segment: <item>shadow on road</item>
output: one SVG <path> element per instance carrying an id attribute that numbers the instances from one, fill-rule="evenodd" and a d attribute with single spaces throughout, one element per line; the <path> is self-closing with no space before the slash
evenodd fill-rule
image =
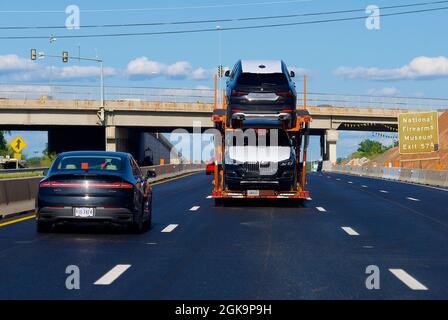
<path id="1" fill-rule="evenodd" d="M 224 201 L 218 201 L 217 207 L 279 207 L 300 208 L 306 208 L 306 202 L 302 199 L 239 199 L 233 198 L 231 199 L 227 199 Z"/>

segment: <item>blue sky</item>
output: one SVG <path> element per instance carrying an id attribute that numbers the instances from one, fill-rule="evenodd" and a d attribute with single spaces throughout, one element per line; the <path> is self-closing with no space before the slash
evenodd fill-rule
<path id="1" fill-rule="evenodd" d="M 446 37 L 448 10 L 444 11 L 381 18 L 381 30 L 367 30 L 364 20 L 264 29 L 221 32 L 221 55 L 219 48 L 218 32 L 138 37 L 86 39 L 60 39 L 50 44 L 48 40 L 0 40 L 0 83 L 80 83 L 97 84 L 95 65 L 73 61 L 65 65 L 56 59 L 39 60 L 36 65 L 29 62 L 29 49 L 33 48 L 53 54 L 59 54 L 65 50 L 77 55 L 79 46 L 83 56 L 103 56 L 107 69 L 106 84 L 129 86 L 198 87 L 212 87 L 211 74 L 218 64 L 220 54 L 224 66 L 232 66 L 239 58 L 256 59 L 283 59 L 291 68 L 306 69 L 310 77 L 308 91 L 339 93 L 391 95 L 426 97 L 448 97 L 446 90 L 448 82 L 448 44 Z M 380 6 L 414 3 L 420 1 L 353 1 L 316 0 L 306 1 L 232 0 L 188 1 L 171 0 L 159 1 L 107 1 L 59 1 L 40 1 L 38 8 L 35 1 L 3 1 L 0 5 L 0 26 L 64 25 L 66 19 L 65 8 L 73 3 L 81 8 L 81 25 L 121 23 L 136 23 L 231 18 L 329 11 L 364 8 L 372 4 Z M 202 25 L 164 26 L 115 29 L 44 30 L 0 30 L 0 36 L 15 35 L 66 35 L 96 33 L 160 31 L 217 27 L 217 22 Z M 356 149 L 357 142 L 367 134 L 342 134 L 337 155 L 342 156 Z M 321 16 L 267 21 L 268 23 L 304 21 L 328 18 Z M 264 24 L 264 20 L 252 22 L 230 22 L 218 23 L 223 28 L 239 25 Z M 82 10 L 141 8 L 148 9 L 137 11 L 87 12 Z M 30 138 L 33 142 L 28 152 L 45 148 L 45 141 L 39 145 L 40 138 Z M 58 13 L 6 13 L 12 11 L 58 11 Z M 81 67 L 73 70 L 69 77 L 62 67 Z M 386 11 L 390 12 L 414 10 L 410 8 Z M 256 5 L 245 5 L 251 3 L 265 3 Z M 365 15 L 361 12 L 350 15 Z"/>

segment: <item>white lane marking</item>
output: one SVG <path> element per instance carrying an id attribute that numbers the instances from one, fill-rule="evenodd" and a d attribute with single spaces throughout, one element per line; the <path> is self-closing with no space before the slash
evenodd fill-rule
<path id="1" fill-rule="evenodd" d="M 387 194 L 388 193 L 390 192 L 383 190 L 379 190 L 379 192 Z"/>
<path id="2" fill-rule="evenodd" d="M 305 200 L 312 201 L 312 199 L 313 198 L 309 197 Z"/>
<path id="3" fill-rule="evenodd" d="M 419 202 L 420 200 L 415 198 L 409 197 L 405 198 L 408 200 Z"/>
<path id="4" fill-rule="evenodd" d="M 210 196 L 207 196 L 206 199 L 212 199 L 212 198 L 211 194 Z"/>
<path id="5" fill-rule="evenodd" d="M 109 285 L 113 282 L 122 274 L 129 268 L 132 266 L 130 265 L 124 264 L 120 264 L 118 265 L 117 265 L 105 274 L 93 284 L 96 285 Z"/>
<path id="6" fill-rule="evenodd" d="M 353 182 L 352 181 L 348 181 L 348 184 L 353 184 Z"/>
<path id="7" fill-rule="evenodd" d="M 171 224 L 169 225 L 162 230 L 161 232 L 166 233 L 172 232 L 178 225 L 179 224 Z"/>
<path id="8" fill-rule="evenodd" d="M 317 210 L 321 212 L 326 212 L 326 209 L 322 207 L 316 207 Z"/>
<path id="9" fill-rule="evenodd" d="M 393 274 L 400 280 L 407 285 L 410 289 L 415 290 L 427 290 L 429 289 L 402 269 L 389 269 L 389 271 Z"/>
<path id="10" fill-rule="evenodd" d="M 190 208 L 190 211 L 196 211 L 201 207 L 199 206 L 192 206 L 194 207 Z"/>
<path id="11" fill-rule="evenodd" d="M 335 179 L 338 181 L 341 181 L 341 179 L 339 178 Z"/>
<path id="12" fill-rule="evenodd" d="M 364 185 L 360 186 L 363 188 L 368 188 L 368 186 Z"/>
<path id="13" fill-rule="evenodd" d="M 355 231 L 355 230 L 350 227 L 341 227 L 342 229 L 343 230 L 348 234 L 351 236 L 359 236 L 359 233 Z"/>

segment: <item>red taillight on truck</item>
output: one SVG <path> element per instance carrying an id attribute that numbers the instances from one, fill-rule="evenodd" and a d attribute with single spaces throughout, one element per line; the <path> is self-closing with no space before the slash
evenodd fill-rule
<path id="1" fill-rule="evenodd" d="M 232 90 L 231 92 L 231 96 L 241 97 L 247 95 L 249 94 L 247 92 L 237 91 L 236 90 Z"/>
<path id="2" fill-rule="evenodd" d="M 276 93 L 277 96 L 286 97 L 292 97 L 293 95 L 292 91 L 290 89 L 289 91 L 285 91 L 277 92 Z"/>

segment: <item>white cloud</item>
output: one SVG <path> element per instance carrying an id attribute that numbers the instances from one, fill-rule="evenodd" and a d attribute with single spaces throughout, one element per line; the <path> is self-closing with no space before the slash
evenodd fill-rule
<path id="1" fill-rule="evenodd" d="M 191 76 L 192 79 L 195 80 L 200 80 L 211 79 L 213 76 L 213 70 L 209 69 L 205 69 L 205 68 L 200 67 L 192 71 Z"/>
<path id="2" fill-rule="evenodd" d="M 333 72 L 337 75 L 349 79 L 362 79 L 379 80 L 383 81 L 387 80 L 432 79 L 448 77 L 448 57 L 441 56 L 437 57 L 431 57 L 421 56 L 415 58 L 408 64 L 398 68 L 386 69 L 382 69 L 375 67 L 365 68 L 367 67 L 342 67 L 338 68 Z"/>
<path id="3" fill-rule="evenodd" d="M 29 60 L 20 57 L 14 54 L 10 54 L 8 55 L 0 55 L 0 75 L 19 72 L 21 71 L 34 70 L 38 68 L 37 64 Z"/>
<path id="4" fill-rule="evenodd" d="M 154 77 L 163 73 L 166 68 L 166 66 L 162 63 L 150 60 L 145 57 L 140 57 L 130 61 L 127 66 L 126 73 L 130 78 L 138 79 L 142 79 Z"/>
<path id="5" fill-rule="evenodd" d="M 81 66 L 73 65 L 75 66 L 57 67 L 43 66 L 29 60 L 20 57 L 14 54 L 4 55 L 0 56 L 0 76 L 6 76 L 10 79 L 16 81 L 24 81 L 47 80 L 51 79 L 54 80 L 68 81 L 75 80 L 95 80 L 100 74 L 100 68 L 97 66 Z M 117 74 L 115 69 L 106 67 L 104 70 L 104 76 L 112 76 Z"/>
<path id="6" fill-rule="evenodd" d="M 12 79 L 16 81 L 25 81 L 48 80 L 48 79 L 64 81 L 79 80 L 97 80 L 100 75 L 100 68 L 95 66 L 78 66 L 73 66 L 61 67 L 43 67 L 35 70 L 23 72 L 19 72 L 12 75 Z M 105 76 L 113 76 L 117 74 L 115 69 L 106 67 L 103 71 Z"/>
<path id="7" fill-rule="evenodd" d="M 194 69 L 189 61 L 179 61 L 172 64 L 167 64 L 149 59 L 146 57 L 139 57 L 129 62 L 126 69 L 125 73 L 131 80 L 141 80 L 150 79 L 159 76 L 163 76 L 174 79 L 182 79 L 203 80 L 212 77 L 213 72 L 207 69 L 201 67 Z"/>
<path id="8" fill-rule="evenodd" d="M 391 97 L 396 96 L 399 94 L 399 90 L 397 88 L 393 87 L 383 87 L 385 88 L 377 89 L 371 89 L 366 92 L 370 95 L 377 96 L 384 96 Z"/>
<path id="9" fill-rule="evenodd" d="M 179 61 L 166 67 L 166 75 L 171 78 L 186 78 L 190 73 L 192 69 L 192 67 L 190 63 L 185 61 Z"/>

